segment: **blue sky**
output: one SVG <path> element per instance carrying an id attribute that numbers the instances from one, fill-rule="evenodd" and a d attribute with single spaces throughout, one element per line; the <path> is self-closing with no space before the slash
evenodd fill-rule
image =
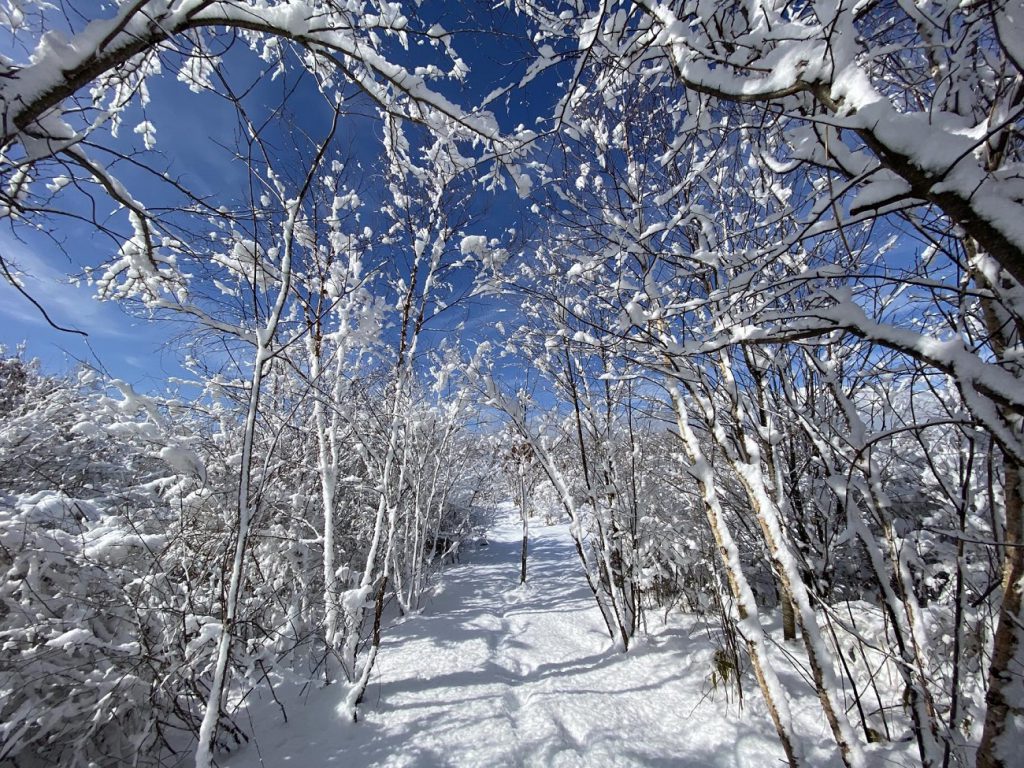
<path id="1" fill-rule="evenodd" d="M 6 259 L 21 268 L 25 289 L 42 304 L 56 324 L 84 331 L 88 338 L 51 329 L 41 313 L 11 287 L 0 280 L 0 343 L 10 349 L 26 341 L 29 355 L 40 358 L 48 371 L 60 371 L 83 359 L 143 389 L 157 388 L 170 376 L 183 375 L 176 359 L 182 345 L 173 341 L 182 326 L 132 317 L 115 304 L 94 301 L 91 287 L 71 285 L 68 276 L 80 274 L 83 267 L 98 265 L 113 252 L 113 242 L 72 221 L 52 218 L 45 222 L 51 236 L 0 227 L 0 248 Z M 125 148 L 142 144 L 131 128 L 144 118 L 156 125 L 158 155 L 153 156 L 156 165 L 176 176 L 182 173 L 196 192 L 220 194 L 246 182 L 245 168 L 225 160 L 222 145 L 231 143 L 236 123 L 234 113 L 212 95 L 191 93 L 168 72 L 150 82 L 153 99 L 144 111 L 136 105 L 126 116 L 117 146 Z M 472 69 L 467 83 L 447 83 L 438 88 L 451 100 L 468 107 L 501 84 L 513 84 L 525 71 L 530 53 L 528 39 L 522 38 L 523 20 L 510 14 L 475 20 L 462 16 L 470 6 L 448 4 L 425 7 L 427 13 L 440 11 L 440 20 L 448 31 L 479 30 L 494 22 L 504 34 L 467 31 L 456 39 L 456 49 Z M 548 113 L 555 100 L 555 71 L 540 75 L 525 91 L 517 91 L 491 105 L 505 131 L 520 123 L 532 126 L 538 115 Z M 494 234 L 519 223 L 523 204 L 509 193 L 481 203 L 486 212 L 474 223 L 473 231 Z M 491 300 L 478 300 L 459 310 L 458 317 L 467 323 L 462 340 L 493 335 L 493 323 L 508 311 Z M 160 203 L 163 192 L 144 177 L 125 168 L 124 175 L 135 195 L 151 206 Z M 256 87 L 260 99 L 270 105 L 278 99 L 283 82 L 267 79 Z M 372 129 L 356 120 L 341 139 L 358 149 L 369 144 L 360 134 Z M 308 105 L 310 125 L 323 110 L 319 96 L 300 94 L 298 103 Z M 240 83 L 258 74 L 249 57 L 246 70 L 234 69 Z M 445 317 L 436 334 L 444 337 L 453 321 Z M 4 51 L 24 60 L 24 53 Z"/>
<path id="2" fill-rule="evenodd" d="M 59 331 L 51 327 L 41 313 L 4 280 L 0 282 L 0 343 L 10 352 L 21 343 L 26 343 L 28 356 L 39 358 L 48 372 L 62 372 L 82 361 L 101 368 L 114 376 L 146 389 L 152 388 L 171 375 L 182 375 L 170 352 L 161 348 L 171 337 L 172 330 L 163 324 L 148 322 L 130 316 L 114 303 L 95 301 L 91 287 L 72 285 L 67 276 L 73 269 L 65 257 L 53 255 L 54 246 L 41 237 L 19 242 L 8 229 L 0 231 L 0 246 L 5 258 L 21 270 L 24 289 L 42 305 L 55 324 L 85 332 L 88 336 Z"/>

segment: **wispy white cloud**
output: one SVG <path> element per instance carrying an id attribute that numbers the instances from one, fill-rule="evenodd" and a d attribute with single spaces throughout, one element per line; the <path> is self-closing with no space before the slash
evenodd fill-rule
<path id="1" fill-rule="evenodd" d="M 115 304 L 96 300 L 90 287 L 73 285 L 68 278 L 74 267 L 61 270 L 62 262 L 53 260 L 45 246 L 35 250 L 31 240 L 25 243 L 0 230 L 0 250 L 6 262 L 16 265 L 25 290 L 44 307 L 49 316 L 58 325 L 83 331 L 88 337 L 54 330 L 38 310 L 0 275 L 0 345 L 10 350 L 23 342 L 27 343 L 28 354 L 41 360 L 47 369 L 55 372 L 68 369 L 78 360 L 85 361 L 144 390 L 163 387 L 168 375 L 180 375 L 174 352 L 167 357 L 161 353 L 173 331 L 166 324 L 130 317 Z"/>
<path id="2" fill-rule="evenodd" d="M 40 303 L 54 322 L 58 325 L 83 331 L 93 337 L 126 338 L 132 335 L 128 329 L 130 320 L 116 305 L 96 300 L 88 286 L 72 284 L 67 273 L 58 269 L 44 257 L 9 233 L 0 231 L 0 252 L 10 267 L 14 268 L 24 290 Z M 0 282 L 0 315 L 34 328 L 49 328 L 48 324 L 38 309 L 8 283 L 5 276 Z"/>

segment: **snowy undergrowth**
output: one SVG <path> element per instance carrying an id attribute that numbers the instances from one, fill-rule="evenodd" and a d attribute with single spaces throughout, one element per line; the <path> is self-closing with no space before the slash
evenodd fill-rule
<path id="1" fill-rule="evenodd" d="M 460 564 L 449 569 L 423 613 L 400 620 L 387 633 L 358 725 L 344 724 L 336 712 L 345 692 L 339 685 L 321 689 L 277 685 L 281 707 L 268 696 L 250 701 L 241 722 L 251 719 L 252 743 L 225 762 L 231 768 L 259 765 L 360 766 L 766 766 L 784 763 L 782 751 L 753 681 L 745 681 L 743 707 L 723 684 L 713 685 L 715 647 L 698 619 L 673 614 L 665 625 L 652 613 L 649 635 L 626 656 L 614 650 L 582 578 L 566 526 L 536 527 L 532 540 L 528 586 L 518 587 L 519 523 L 511 520 L 494 526 L 487 546 L 465 550 Z M 839 764 L 814 695 L 780 651 L 774 659 L 790 692 L 799 731 L 809 744 L 823 745 L 809 756 L 815 765 Z M 897 754 L 875 754 L 876 759 L 896 761 Z M 785 653 L 799 653 L 791 643 Z"/>

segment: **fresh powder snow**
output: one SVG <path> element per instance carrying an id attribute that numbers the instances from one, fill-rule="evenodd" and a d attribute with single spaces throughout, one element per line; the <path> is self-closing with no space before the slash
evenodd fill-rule
<path id="1" fill-rule="evenodd" d="M 702 621 L 675 615 L 666 624 L 652 611 L 648 636 L 626 655 L 614 649 L 580 569 L 568 525 L 533 525 L 527 585 L 518 585 L 522 528 L 514 510 L 489 531 L 486 547 L 473 539 L 462 549 L 462 562 L 446 570 L 422 613 L 399 619 L 387 632 L 356 724 L 347 723 L 337 711 L 344 706 L 344 687 L 277 683 L 278 705 L 267 692 L 249 702 L 240 722 L 251 724 L 252 742 L 223 762 L 229 768 L 257 766 L 674 766 L 765 766 L 785 764 L 777 735 L 751 680 L 746 680 L 742 708 L 725 684 L 712 682 L 714 646 Z M 777 667 L 794 694 L 794 716 L 808 741 L 828 745 L 827 724 L 816 710 L 813 694 L 780 659 Z M 829 765 L 834 749 L 808 755 L 815 765 Z"/>

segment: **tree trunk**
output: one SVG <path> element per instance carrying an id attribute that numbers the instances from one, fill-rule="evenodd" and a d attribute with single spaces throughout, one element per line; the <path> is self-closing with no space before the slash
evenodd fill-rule
<path id="1" fill-rule="evenodd" d="M 1024 741 L 1024 606 L 1021 601 L 1024 593 L 1024 469 L 1019 459 L 1003 449 L 1005 533 L 1003 556 L 1003 592 L 993 644 L 986 699 L 985 723 L 976 758 L 977 768 L 1003 768 L 1020 763 L 1020 748 Z M 1008 316 L 995 302 L 986 299 L 981 303 L 993 351 L 1001 357 L 1024 337 L 1024 328 L 1019 317 Z M 975 265 L 972 276 L 979 287 L 992 289 L 984 268 L 984 258 L 971 238 L 964 238 L 965 249 Z M 1001 415 L 1020 441 L 1020 414 L 1004 408 Z"/>
<path id="2" fill-rule="evenodd" d="M 520 575 L 520 584 L 525 584 L 527 579 L 528 534 L 527 484 L 521 468 L 520 485 L 520 507 L 522 527 L 521 568 Z"/>
<path id="3" fill-rule="evenodd" d="M 797 631 L 796 614 L 791 597 L 785 588 L 780 587 L 780 596 L 784 641 L 790 641 L 795 640 L 797 636 Z"/>
<path id="4" fill-rule="evenodd" d="M 523 529 L 524 527 L 524 533 L 522 538 L 521 557 L 521 563 L 520 584 L 525 584 L 527 579 L 527 565 L 528 543 L 527 525 L 524 518 Z"/>
<path id="5" fill-rule="evenodd" d="M 987 706 L 985 722 L 976 762 L 977 768 L 1008 768 L 1019 763 L 1021 746 L 1024 742 L 1024 628 L 1022 597 L 1024 591 L 1024 493 L 1021 465 L 1004 455 L 1006 533 L 1003 568 L 1003 599 L 1000 607 L 998 623 L 994 638 L 986 701 Z"/>
<path id="6" fill-rule="evenodd" d="M 790 766 L 796 768 L 805 763 L 802 746 L 795 733 L 788 698 L 767 655 L 766 642 L 759 620 L 755 599 L 741 566 L 739 552 L 723 512 L 711 467 L 689 422 L 686 404 L 678 384 L 672 383 L 669 387 L 674 405 L 677 424 L 687 458 L 691 464 L 690 473 L 696 481 L 700 490 L 706 516 L 713 535 L 730 590 L 735 600 L 739 620 L 738 627 L 745 641 L 749 657 L 765 703 Z"/>

